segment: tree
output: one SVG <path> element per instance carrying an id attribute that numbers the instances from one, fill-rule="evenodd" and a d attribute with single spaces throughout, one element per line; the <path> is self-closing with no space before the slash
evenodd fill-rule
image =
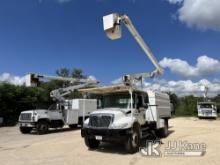
<path id="1" fill-rule="evenodd" d="M 217 110 L 219 114 L 220 110 L 220 94 L 219 94 L 213 98 L 213 100 L 216 104 L 217 106 Z"/>
<path id="2" fill-rule="evenodd" d="M 192 96 L 185 96 L 180 98 L 179 101 L 179 105 L 176 110 L 176 113 L 174 113 L 178 116 L 196 116 L 197 114 L 197 98 L 191 95 Z"/>
<path id="3" fill-rule="evenodd" d="M 85 78 L 88 77 L 84 75 L 82 69 L 76 68 L 75 67 L 72 71 L 72 77 L 75 78 Z"/>
<path id="4" fill-rule="evenodd" d="M 70 70 L 67 68 L 59 68 L 61 69 L 57 69 L 56 72 L 57 75 L 63 77 L 70 77 Z"/>
<path id="5" fill-rule="evenodd" d="M 0 114 L 4 119 L 4 124 L 7 125 L 14 125 L 18 121 L 18 117 L 21 111 L 22 111 L 30 109 L 35 109 L 40 106 L 41 109 L 43 105 L 43 107 L 46 108 L 52 103 L 52 101 L 49 96 L 49 91 L 43 88 L 39 87 L 34 88 L 34 87 L 17 86 L 5 83 L 1 84 L 0 85 Z"/>
<path id="6" fill-rule="evenodd" d="M 170 101 L 173 105 L 174 112 L 173 112 L 174 114 L 179 105 L 179 100 L 178 96 L 174 93 L 168 92 L 168 94 L 170 97 Z"/>

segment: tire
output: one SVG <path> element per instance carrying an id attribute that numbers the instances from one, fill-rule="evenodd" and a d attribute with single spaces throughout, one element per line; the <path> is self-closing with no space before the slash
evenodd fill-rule
<path id="1" fill-rule="evenodd" d="M 46 134 L 48 132 L 49 126 L 48 122 L 46 121 L 39 121 L 37 125 L 37 129 L 36 127 L 37 132 L 39 135 Z"/>
<path id="2" fill-rule="evenodd" d="M 20 132 L 23 134 L 27 134 L 31 132 L 32 128 L 26 127 L 20 127 Z"/>
<path id="3" fill-rule="evenodd" d="M 95 139 L 91 139 L 86 137 L 84 139 L 86 146 L 90 149 L 97 149 L 99 147 L 100 143 L 101 142 Z"/>
<path id="4" fill-rule="evenodd" d="M 78 125 L 76 124 L 71 124 L 70 123 L 69 128 L 74 129 L 78 127 Z"/>
<path id="5" fill-rule="evenodd" d="M 164 138 L 168 136 L 168 127 L 169 127 L 168 123 L 168 119 L 164 119 L 165 121 L 164 128 L 159 129 L 158 132 L 158 133 L 160 137 Z"/>
<path id="6" fill-rule="evenodd" d="M 133 127 L 133 130 L 131 136 L 130 134 L 125 143 L 125 148 L 127 152 L 131 154 L 136 153 L 139 149 L 141 141 L 140 134 L 140 126 L 137 124 L 136 123 Z"/>

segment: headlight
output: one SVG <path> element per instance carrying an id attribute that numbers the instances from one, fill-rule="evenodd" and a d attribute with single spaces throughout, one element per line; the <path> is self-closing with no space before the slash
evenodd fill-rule
<path id="1" fill-rule="evenodd" d="M 32 121 L 35 121 L 35 116 L 32 116 Z"/>
<path id="2" fill-rule="evenodd" d="M 83 126 L 84 127 L 88 127 L 89 122 L 89 118 L 88 118 L 84 121 Z"/>
<path id="3" fill-rule="evenodd" d="M 111 124 L 109 128 L 114 129 L 123 129 L 127 127 L 128 127 L 128 123 L 118 123 L 114 124 L 113 122 L 112 126 Z"/>

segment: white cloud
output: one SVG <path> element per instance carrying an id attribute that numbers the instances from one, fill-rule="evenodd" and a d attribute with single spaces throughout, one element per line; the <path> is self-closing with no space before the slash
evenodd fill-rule
<path id="1" fill-rule="evenodd" d="M 174 4 L 179 4 L 184 1 L 182 0 L 167 0 L 169 3 Z"/>
<path id="2" fill-rule="evenodd" d="M 98 81 L 95 76 L 91 75 L 87 77 L 89 78 L 87 79 L 89 79 L 93 81 Z"/>
<path id="3" fill-rule="evenodd" d="M 0 82 L 4 82 L 16 85 L 24 85 L 26 79 L 24 75 L 23 77 L 11 75 L 10 73 L 4 73 L 0 75 Z"/>
<path id="4" fill-rule="evenodd" d="M 213 30 L 220 31 L 220 19 L 219 14 L 220 16 L 220 9 L 219 11 L 220 5 L 220 0 L 167 0 L 168 2 L 172 4 L 177 4 L 177 2 L 180 6 L 180 7 L 177 12 L 177 16 L 179 20 L 180 21 L 184 23 L 189 27 L 195 27 L 199 29 L 204 30 L 210 29 Z"/>
<path id="5" fill-rule="evenodd" d="M 113 84 L 121 84 L 122 82 L 122 78 L 119 78 L 114 80 L 110 83 Z"/>
<path id="6" fill-rule="evenodd" d="M 209 96 L 211 97 L 220 94 L 220 81 L 219 79 L 215 79 L 211 81 L 210 81 L 206 79 L 202 79 L 196 82 L 194 82 L 190 80 L 184 80 L 172 81 L 168 81 L 163 79 L 161 80 L 156 79 L 151 82 L 146 82 L 146 80 L 143 84 L 144 90 L 149 90 L 165 92 L 172 92 L 178 95 L 179 96 L 185 96 L 190 95 L 199 96 L 203 96 L 204 91 L 202 87 L 207 86 L 209 87 L 208 97 Z M 121 78 L 111 82 L 114 84 L 120 84 L 122 83 Z M 137 84 L 137 86 L 140 86 L 140 84 Z"/>
<path id="7" fill-rule="evenodd" d="M 205 85 L 209 87 L 209 90 L 208 95 L 211 96 L 215 96 L 219 94 L 220 94 L 220 81 L 215 81 L 217 80 L 210 81 L 206 79 L 203 79 L 197 82 L 193 82 L 190 80 L 169 81 L 163 80 L 156 80 L 155 82 L 151 83 L 147 82 L 146 84 L 145 82 L 145 89 L 147 90 L 151 90 L 167 92 L 173 92 L 180 96 L 191 95 L 198 96 L 202 96 L 204 92 L 202 89 Z"/>
<path id="8" fill-rule="evenodd" d="M 183 60 L 179 59 L 164 58 L 159 62 L 161 66 L 165 68 L 169 68 L 171 71 L 172 72 L 177 74 L 181 76 L 188 77 L 197 77 L 210 76 L 220 72 L 220 61 L 216 59 L 211 58 L 205 55 L 204 55 L 197 58 L 197 62 L 195 66 L 190 65 L 188 62 Z"/>

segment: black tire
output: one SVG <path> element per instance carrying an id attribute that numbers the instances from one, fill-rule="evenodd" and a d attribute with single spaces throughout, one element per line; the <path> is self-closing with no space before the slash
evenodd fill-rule
<path id="1" fill-rule="evenodd" d="M 127 152 L 131 154 L 136 153 L 139 149 L 141 141 L 140 134 L 140 126 L 137 124 L 136 123 L 133 127 L 133 129 L 132 133 L 128 138 L 125 143 L 125 148 Z"/>
<path id="2" fill-rule="evenodd" d="M 23 134 L 27 134 L 31 132 L 32 128 L 26 127 L 20 127 L 20 132 Z"/>
<path id="3" fill-rule="evenodd" d="M 72 124 L 68 126 L 70 127 L 68 128 L 74 129 L 78 127 L 78 125 L 76 124 Z"/>
<path id="4" fill-rule="evenodd" d="M 36 127 L 37 132 L 39 135 L 46 134 L 48 132 L 49 126 L 48 122 L 43 120 L 44 121 L 39 121 L 37 125 L 37 129 Z"/>
<path id="5" fill-rule="evenodd" d="M 99 147 L 100 143 L 101 142 L 95 139 L 91 139 L 86 137 L 84 139 L 86 146 L 90 149 L 97 149 Z"/>
<path id="6" fill-rule="evenodd" d="M 163 138 L 167 137 L 168 135 L 168 130 L 169 126 L 168 123 L 168 119 L 164 119 L 165 121 L 165 123 L 164 128 L 159 129 L 158 132 L 159 136 Z"/>

